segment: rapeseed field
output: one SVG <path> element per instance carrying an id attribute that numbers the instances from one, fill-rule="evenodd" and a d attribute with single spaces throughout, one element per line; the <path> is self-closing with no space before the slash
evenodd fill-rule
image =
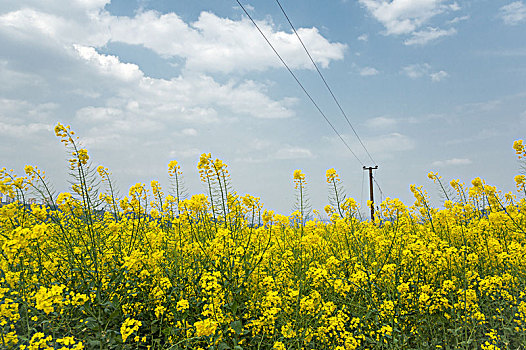
<path id="1" fill-rule="evenodd" d="M 411 186 L 416 201 L 410 206 L 389 197 L 379 207 L 374 222 L 360 220 L 359 207 L 353 199 L 345 197 L 338 174 L 332 168 L 326 172 L 331 203 L 325 208 L 331 220 L 323 221 L 305 205 L 305 176 L 299 169 L 293 174 L 299 209 L 288 217 L 264 209 L 258 197 L 238 195 L 231 187 L 227 164 L 204 153 L 197 166 L 208 193 L 185 198 L 182 171 L 176 161 L 169 162 L 170 191 L 164 189 L 157 183 L 133 185 L 126 196 L 117 197 L 109 169 L 93 166 L 88 153 L 68 126 L 56 125 L 55 132 L 67 148 L 72 179 L 71 192 L 55 195 L 43 171 L 28 164 L 23 177 L 3 168 L 0 175 L 0 192 L 18 200 L 0 208 L 0 348 L 10 349 L 339 349 L 520 349 L 526 345 L 526 176 L 516 175 L 517 192 L 504 194 L 477 177 L 469 186 L 456 179 L 446 184 L 437 173 L 428 174 L 446 196 L 443 209 L 432 208 L 424 188 Z M 526 156 L 526 149 L 520 139 L 512 146 L 522 162 Z M 37 195 L 43 204 L 28 203 L 28 197 Z"/>

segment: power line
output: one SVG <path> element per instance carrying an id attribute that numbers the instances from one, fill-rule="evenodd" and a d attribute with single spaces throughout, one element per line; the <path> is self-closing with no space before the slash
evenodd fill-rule
<path id="1" fill-rule="evenodd" d="M 362 180 L 361 191 L 360 202 L 360 206 L 363 206 L 363 196 L 364 186 L 364 182 L 365 172 L 362 171 Z"/>
<path id="2" fill-rule="evenodd" d="M 373 181 L 374 181 L 380 193 L 380 203 L 383 202 L 383 191 L 382 191 L 380 186 L 378 182 L 377 182 L 375 177 L 373 177 Z"/>
<path id="3" fill-rule="evenodd" d="M 294 79 L 316 108 L 347 148 L 363 167 L 366 167 L 360 159 L 352 150 L 348 144 L 336 129 L 306 89 L 283 59 L 249 13 L 241 3 L 239 0 L 235 0 L 259 32 Z M 276 0 L 276 1 L 281 9 L 299 40 L 310 59 L 324 83 L 352 130 L 367 154 L 373 163 L 376 164 L 374 160 L 363 143 L 334 94 L 307 49 L 280 3 Z M 380 191 L 382 198 L 383 194 L 379 185 L 374 178 L 373 179 Z M 362 199 L 363 197 L 363 176 L 362 178 Z"/>
<path id="4" fill-rule="evenodd" d="M 325 85 L 339 109 L 349 125 L 362 146 L 372 162 L 376 165 L 376 163 L 362 141 L 349 119 L 327 82 L 308 50 L 302 40 L 295 28 L 284 9 L 279 1 L 280 0 L 275 0 L 296 35 L 308 56 Z"/>
<path id="5" fill-rule="evenodd" d="M 323 117 L 347 148 L 349 150 L 362 166 L 364 166 L 363 162 L 360 159 L 352 150 L 348 144 L 343 138 L 326 116 L 299 80 L 274 47 L 269 40 L 262 31 L 257 24 L 244 7 L 239 0 L 236 1 L 254 25 L 277 56 L 298 84 L 309 99 L 314 105 L 318 111 Z"/>
<path id="6" fill-rule="evenodd" d="M 369 152 L 359 136 L 356 131 L 335 95 L 326 80 L 318 66 L 312 57 L 306 46 L 301 38 L 298 33 L 295 27 L 281 4 L 279 0 L 275 0 L 292 29 L 302 46 L 316 70 L 321 79 L 347 122 L 360 143 L 363 148 L 370 159 L 375 165 L 377 164 Z M 383 193 L 379 184 L 374 177 L 373 179 L 380 193 L 381 198 L 383 201 Z"/>

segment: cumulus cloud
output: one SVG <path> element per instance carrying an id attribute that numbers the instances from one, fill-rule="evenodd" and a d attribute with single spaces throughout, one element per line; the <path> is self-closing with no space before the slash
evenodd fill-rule
<path id="1" fill-rule="evenodd" d="M 431 73 L 430 74 L 431 80 L 434 82 L 438 82 L 448 77 L 449 75 L 448 73 L 442 70 L 437 72 Z"/>
<path id="2" fill-rule="evenodd" d="M 367 42 L 368 40 L 368 36 L 367 34 L 363 34 L 361 35 L 357 38 L 360 42 L 361 41 Z"/>
<path id="3" fill-rule="evenodd" d="M 395 0 L 391 1 L 381 0 L 359 0 L 360 4 L 367 9 L 370 14 L 384 26 L 386 35 L 408 35 L 411 37 L 405 41 L 405 45 L 412 45 L 417 44 L 422 45 L 443 36 L 454 34 L 454 29 L 442 29 L 428 26 L 429 22 L 436 16 L 448 12 L 452 12 L 460 10 L 460 6 L 455 2 L 443 0 Z M 422 30 L 423 26 L 428 28 Z"/>
<path id="4" fill-rule="evenodd" d="M 431 28 L 431 27 L 421 31 L 417 31 L 413 32 L 411 38 L 404 41 L 404 45 L 424 45 L 433 40 L 435 40 L 441 37 L 454 35 L 458 32 L 453 28 L 447 29 Z"/>
<path id="5" fill-rule="evenodd" d="M 526 20 L 526 4 L 522 1 L 516 1 L 504 6 L 499 9 L 499 15 L 506 25 L 516 25 Z"/>
<path id="6" fill-rule="evenodd" d="M 395 126 L 398 123 L 396 119 L 385 117 L 378 117 L 367 120 L 366 125 L 368 127 L 373 129 L 380 128 L 387 128 Z"/>
<path id="7" fill-rule="evenodd" d="M 270 90 L 273 82 L 251 73 L 284 68 L 249 20 L 243 17 L 230 19 L 206 11 L 190 20 L 178 13 L 138 10 L 130 16 L 119 16 L 112 14 L 109 0 L 78 0 L 64 1 L 17 0 L 0 2 L 0 80 L 9 83 L 0 85 L 0 137 L 7 142 L 0 143 L 0 158 L 10 166 L 23 168 L 23 162 L 36 160 L 47 169 L 55 169 L 54 183 L 66 183 L 64 174 L 60 174 L 64 150 L 53 136 L 53 127 L 59 121 L 70 125 L 81 137 L 82 145 L 88 147 L 93 160 L 109 166 L 124 187 L 137 181 L 147 181 L 167 175 L 162 162 L 181 158 L 181 165 L 196 176 L 195 162 L 201 152 L 216 151 L 218 156 L 246 157 L 250 155 L 268 162 L 279 160 L 307 160 L 315 156 L 312 150 L 302 145 L 284 144 L 277 129 L 291 130 L 298 100 Z M 275 25 L 269 16 L 257 22 L 292 69 L 314 69 L 294 34 Z M 316 28 L 311 27 L 297 29 L 319 67 L 327 67 L 335 61 L 343 59 L 348 46 L 330 40 Z M 251 147 L 253 140 L 260 134 L 270 135 L 270 145 L 254 152 Z M 193 183 L 199 185 L 198 175 Z M 170 71 L 164 74 L 161 66 Z"/>
<path id="8" fill-rule="evenodd" d="M 36 103 L 31 100 L 0 98 L 0 140 L 0 158 L 4 164 L 1 166 L 7 166 L 11 168 L 15 168 L 23 162 L 34 162 L 35 165 L 41 164 L 41 152 L 53 152 L 56 145 L 53 144 L 54 140 L 52 136 L 55 121 L 53 116 L 57 111 L 57 105 L 53 103 Z"/>
<path id="9" fill-rule="evenodd" d="M 120 42 L 133 45 L 141 45 L 166 58 L 184 58 L 186 69 L 203 72 L 261 71 L 271 68 L 281 67 L 281 63 L 247 17 L 237 20 L 219 17 L 212 13 L 204 11 L 194 23 L 187 23 L 175 13 L 162 14 L 155 11 L 138 12 L 134 17 L 124 17 L 114 16 L 103 9 L 104 1 L 99 1 L 98 12 L 95 4 L 73 15 L 61 15 L 61 11 L 52 12 L 44 8 L 25 7 L 5 13 L 0 16 L 0 27 L 22 40 L 39 37 L 66 45 L 78 45 L 99 48 L 111 42 Z M 294 33 L 289 33 L 277 30 L 269 18 L 258 22 L 261 29 L 292 68 L 314 69 Z M 331 43 L 319 33 L 318 28 L 298 28 L 298 32 L 316 62 L 325 69 L 331 61 L 343 59 L 346 45 L 339 43 Z M 78 10 L 79 4 L 75 3 L 68 6 Z"/>
<path id="10" fill-rule="evenodd" d="M 17 130 L 30 124 L 34 125 L 28 129 L 34 131 L 45 130 L 51 130 L 51 125 L 46 123 L 56 111 L 58 107 L 55 103 L 47 103 L 37 104 L 25 100 L 0 98 L 0 122 L 4 123 L 4 131 L 11 129 L 13 130 Z M 35 127 L 38 125 L 42 125 L 42 127 Z"/>
<path id="11" fill-rule="evenodd" d="M 195 125 L 216 124 L 237 118 L 282 119 L 294 116 L 295 98 L 271 98 L 267 90 L 270 83 L 261 83 L 243 78 L 245 72 L 282 67 L 280 62 L 248 19 L 231 20 L 203 11 L 195 22 L 187 22 L 174 12 L 164 14 L 154 11 L 139 11 L 133 17 L 115 16 L 104 9 L 109 1 L 100 0 L 96 1 L 79 0 L 64 2 L 44 2 L 33 0 L 21 0 L 14 3 L 0 3 L 0 38 L 4 44 L 0 57 L 0 79 L 10 81 L 9 89 L 33 99 L 65 96 L 55 111 L 58 119 L 70 119 L 72 114 L 81 127 L 98 136 L 85 135 L 98 142 L 93 145 L 101 148 L 115 141 L 114 135 L 121 132 L 124 137 L 149 132 L 162 132 L 176 123 L 182 124 L 187 136 L 192 136 Z M 172 78 L 151 78 L 135 62 L 124 62 L 118 56 L 101 53 L 108 45 L 117 42 L 145 47 L 166 60 L 181 59 L 179 74 Z M 268 17 L 258 23 L 292 68 L 313 68 L 294 34 L 279 31 Z M 332 43 L 320 34 L 317 28 L 299 28 L 298 32 L 320 67 L 327 67 L 331 61 L 342 59 L 347 46 L 339 43 Z M 228 80 L 219 79 L 216 73 L 228 73 L 233 71 L 240 72 Z M 27 120 L 36 125 L 42 121 L 26 113 Z M 2 128 L 5 132 L 21 129 L 14 124 Z M 52 127 L 57 120 L 52 120 L 48 126 Z"/>
<path id="12" fill-rule="evenodd" d="M 366 142 L 367 147 L 370 153 L 375 154 L 386 154 L 387 157 L 391 153 L 405 151 L 409 150 L 414 149 L 416 145 L 415 141 L 411 138 L 407 136 L 400 133 L 389 133 L 391 134 L 380 135 Z"/>
<path id="13" fill-rule="evenodd" d="M 425 63 L 423 64 L 415 64 L 403 67 L 402 72 L 410 78 L 415 79 L 419 78 L 427 74 L 431 68 L 429 64 Z"/>
<path id="14" fill-rule="evenodd" d="M 195 23 L 184 22 L 175 13 L 163 15 L 156 12 L 138 13 L 133 17 L 116 17 L 104 10 L 105 1 L 93 2 L 63 2 L 61 7 L 50 1 L 48 7 L 41 2 L 27 0 L 9 4 L 0 3 L 0 41 L 4 44 L 0 53 L 0 78 L 10 83 L 0 86 L 1 96 L 16 96 L 15 99 L 0 101 L 0 136 L 27 145 L 38 136 L 41 144 L 53 143 L 52 130 L 58 121 L 70 124 L 83 136 L 84 145 L 96 152 L 109 149 L 139 158 L 146 153 L 159 150 L 167 157 L 171 149 L 177 150 L 176 155 L 187 158 L 194 156 L 200 139 L 227 147 L 236 143 L 230 132 L 228 125 L 237 119 L 236 126 L 251 124 L 246 118 L 282 120 L 294 116 L 297 99 L 288 97 L 277 98 L 269 96 L 268 89 L 272 82 L 258 82 L 245 78 L 243 74 L 233 75 L 228 80 L 218 73 L 228 71 L 228 56 L 219 57 L 207 67 L 205 62 L 197 63 L 198 51 L 176 46 L 183 40 L 183 46 L 199 45 L 210 50 L 236 51 L 237 64 L 242 71 L 280 67 L 272 52 L 267 56 L 261 55 L 259 64 L 251 66 L 253 56 L 269 49 L 264 45 L 230 40 L 226 32 L 214 38 L 212 33 L 223 24 L 233 31 L 241 30 L 249 23 L 244 19 L 234 21 L 203 13 Z M 116 55 L 103 53 L 107 44 L 118 41 L 144 46 L 146 41 L 150 42 L 152 52 L 168 63 L 174 57 L 182 58 L 180 71 L 170 78 L 154 78 L 145 73 L 136 62 L 126 62 Z M 313 28 L 304 30 L 304 40 L 310 41 L 318 54 L 317 62 L 322 66 L 328 65 L 334 55 L 342 58 L 344 46 L 339 44 L 334 46 Z M 278 31 L 270 21 L 266 19 L 267 31 L 280 39 L 283 46 L 291 42 L 291 34 Z M 300 149 L 281 152 L 281 157 L 302 156 Z M 305 62 L 297 59 L 290 64 L 295 68 L 306 66 Z M 131 35 L 123 30 L 126 21 L 135 32 Z M 0 146 L 0 155 L 7 155 L 11 151 Z M 220 137 L 230 137 L 231 142 L 217 142 Z M 49 160 L 49 156 L 35 152 L 38 157 Z M 157 145 L 142 142 L 154 138 Z M 221 130 L 223 135 L 214 135 L 214 130 Z M 289 54 L 295 52 L 299 48 L 288 49 Z M 117 165 L 126 159 L 113 160 Z M 107 151 L 102 155 L 110 157 Z M 134 36 L 142 40 L 135 41 Z"/>
<path id="15" fill-rule="evenodd" d="M 144 75 L 136 64 L 127 63 L 123 63 L 119 61 L 118 57 L 110 55 L 101 55 L 92 47 L 87 47 L 74 44 L 74 47 L 78 53 L 79 57 L 85 60 L 94 66 L 103 74 L 109 75 L 115 78 L 124 80 L 125 81 L 129 81 L 141 79 Z"/>
<path id="16" fill-rule="evenodd" d="M 363 76 L 373 76 L 379 74 L 379 71 L 376 69 L 372 67 L 365 67 L 360 70 L 360 75 Z"/>
<path id="17" fill-rule="evenodd" d="M 0 121 L 0 135 L 6 135 L 10 137 L 18 137 L 16 138 L 25 137 L 35 134 L 35 133 L 50 132 L 52 129 L 51 125 L 44 123 L 35 123 L 19 124 L 15 124 L 7 123 Z"/>
<path id="18" fill-rule="evenodd" d="M 401 73 L 407 76 L 412 79 L 416 79 L 424 77 L 428 77 L 434 82 L 438 82 L 443 80 L 449 76 L 447 72 L 442 70 L 438 71 L 433 71 L 431 66 L 427 62 L 422 64 L 416 64 L 410 65 L 403 67 Z"/>
<path id="19" fill-rule="evenodd" d="M 18 89 L 28 89 L 43 88 L 45 85 L 45 81 L 40 77 L 36 75 L 18 71 L 10 69 L 9 66 L 8 61 L 4 60 L 0 60 L 0 81 L 9 82 L 9 84 L 0 84 L 0 91 L 12 91 Z"/>
<path id="20" fill-rule="evenodd" d="M 240 83 L 230 82 L 222 85 L 206 74 L 180 76 L 169 80 L 146 77 L 136 64 L 123 63 L 115 56 L 99 54 L 94 48 L 77 46 L 76 47 L 80 59 L 84 60 L 103 76 L 113 79 L 123 80 L 127 82 L 120 95 L 125 96 L 119 99 L 112 99 L 108 108 L 89 108 L 79 111 L 83 119 L 90 119 L 93 112 L 101 115 L 94 118 L 105 118 L 114 119 L 125 112 L 129 114 L 155 117 L 159 119 L 166 117 L 190 120 L 197 122 L 212 122 L 217 121 L 217 107 L 225 107 L 238 114 L 252 116 L 258 118 L 286 118 L 294 115 L 293 111 L 289 108 L 295 103 L 295 99 L 272 100 L 265 93 L 265 86 L 252 81 L 244 81 Z"/>
<path id="21" fill-rule="evenodd" d="M 464 165 L 468 165 L 473 163 L 470 159 L 462 158 L 453 158 L 451 159 L 438 161 L 434 161 L 431 165 L 437 167 L 453 166 Z"/>

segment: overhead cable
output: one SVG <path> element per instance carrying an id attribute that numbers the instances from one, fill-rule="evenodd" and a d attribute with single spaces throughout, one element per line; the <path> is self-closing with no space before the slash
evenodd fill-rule
<path id="1" fill-rule="evenodd" d="M 361 191 L 360 202 L 360 206 L 364 205 L 363 204 L 363 198 L 364 186 L 365 172 L 362 171 L 362 180 Z"/>
<path id="2" fill-rule="evenodd" d="M 373 177 L 373 180 L 377 187 L 380 193 L 380 202 L 383 202 L 383 197 L 384 199 L 383 192 L 384 191 L 382 191 L 380 186 L 378 182 L 377 182 L 375 177 Z"/>
<path id="3" fill-rule="evenodd" d="M 272 49 L 282 63 L 293 77 L 297 83 L 310 100 L 314 105 L 318 111 L 323 117 L 347 148 L 363 167 L 364 164 L 357 155 L 353 152 L 351 148 L 341 135 L 329 120 L 324 113 L 299 80 L 277 51 L 263 32 L 239 0 L 235 0 L 263 37 L 268 44 Z"/>
<path id="4" fill-rule="evenodd" d="M 372 162 L 377 165 L 376 161 L 372 157 L 370 153 L 356 131 L 335 95 L 326 80 L 318 66 L 314 60 L 311 55 L 292 22 L 281 4 L 279 0 L 275 0 L 292 29 L 302 46 L 316 70 L 321 79 L 347 122 L 361 145 Z M 382 199 L 383 201 L 383 193 L 379 184 L 374 177 L 373 179 L 380 193 Z"/>
<path id="5" fill-rule="evenodd" d="M 295 28 L 284 9 L 279 1 L 280 0 L 275 0 L 294 32 L 304 49 L 319 75 L 338 107 L 344 117 L 363 148 L 373 163 L 377 165 L 376 163 L 360 138 L 341 105 L 335 96 L 332 90 L 312 57 Z"/>

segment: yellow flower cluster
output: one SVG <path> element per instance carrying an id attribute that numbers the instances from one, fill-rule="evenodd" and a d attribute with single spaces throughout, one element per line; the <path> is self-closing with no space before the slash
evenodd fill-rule
<path id="1" fill-rule="evenodd" d="M 132 318 L 127 318 L 123 323 L 120 329 L 120 331 L 122 338 L 123 343 L 125 343 L 128 337 L 135 332 L 139 330 L 139 326 L 140 328 L 142 326 L 142 322 L 134 319 Z"/>
<path id="2" fill-rule="evenodd" d="M 213 335 L 215 332 L 218 326 L 217 322 L 209 318 L 207 318 L 207 319 L 195 322 L 194 326 L 196 330 L 196 336 L 200 337 Z"/>
<path id="3" fill-rule="evenodd" d="M 526 204 L 523 174 L 515 177 L 519 192 L 504 195 L 478 177 L 467 185 L 457 180 L 450 181 L 443 209 L 433 208 L 424 187 L 410 186 L 416 201 L 409 207 L 397 199 L 387 198 L 380 206 L 373 221 L 360 220 L 360 206 L 341 192 L 341 182 L 334 168 L 325 173 L 332 203 L 326 208 L 330 220 L 310 219 L 300 196 L 300 210 L 287 217 L 264 208 L 259 197 L 238 195 L 232 188 L 226 164 L 203 153 L 197 167 L 209 193 L 186 198 L 182 189 L 182 172 L 176 160 L 168 163 L 168 175 L 173 181 L 173 192 L 166 194 L 159 181 L 131 186 L 125 197 L 118 197 L 111 184 L 109 170 L 101 166 L 89 176 L 89 155 L 78 146 L 70 128 L 58 124 L 56 132 L 69 149 L 76 168 L 72 192 L 52 196 L 41 171 L 29 165 L 25 169 L 26 177 L 16 177 L 12 171 L 0 170 L 0 191 L 19 195 L 20 201 L 0 207 L 0 338 L 2 348 L 37 349 L 74 349 L 93 348 L 116 349 L 206 349 L 325 349 L 450 348 L 519 348 L 526 343 Z M 44 194 L 45 204 L 24 205 L 28 190 Z M 292 178 L 302 196 L 306 175 L 296 169 Z M 96 194 L 88 177 L 98 173 L 105 188 Z M 438 173 L 428 173 L 429 178 L 445 188 Z M 522 142 L 516 142 L 513 148 L 522 156 Z"/>
<path id="4" fill-rule="evenodd" d="M 516 153 L 519 157 L 519 159 L 526 157 L 526 147 L 523 143 L 523 140 L 516 140 L 513 145 L 513 149 L 517 152 Z"/>
<path id="5" fill-rule="evenodd" d="M 60 307 L 63 301 L 63 296 L 62 296 L 65 286 L 57 286 L 55 285 L 50 288 L 42 287 L 41 286 L 35 296 L 36 303 L 35 307 L 40 310 L 44 311 L 47 314 L 54 311 L 54 305 Z"/>

